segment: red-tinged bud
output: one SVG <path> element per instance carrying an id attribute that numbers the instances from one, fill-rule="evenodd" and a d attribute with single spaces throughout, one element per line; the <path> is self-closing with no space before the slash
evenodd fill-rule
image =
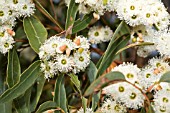
<path id="1" fill-rule="evenodd" d="M 64 45 L 60 47 L 59 48 L 59 49 L 62 53 L 66 50 L 67 46 L 68 45 Z"/>
<path id="2" fill-rule="evenodd" d="M 100 18 L 99 14 L 93 13 L 93 17 L 97 20 L 101 19 Z"/>
<path id="3" fill-rule="evenodd" d="M 11 29 L 7 29 L 8 34 L 12 35 L 10 36 L 15 36 L 15 32 L 12 30 Z"/>
<path id="4" fill-rule="evenodd" d="M 71 51 L 68 47 L 66 50 L 66 54 L 69 58 Z"/>
<path id="5" fill-rule="evenodd" d="M 54 96 L 54 92 L 51 92 L 52 96 Z"/>
<path id="6" fill-rule="evenodd" d="M 142 33 L 138 33 L 138 37 L 141 38 L 143 37 Z"/>
<path id="7" fill-rule="evenodd" d="M 162 87 L 159 85 L 157 85 L 156 89 L 157 91 L 162 90 Z"/>
<path id="8" fill-rule="evenodd" d="M 74 43 L 79 46 L 80 44 L 80 39 L 79 38 L 75 40 L 74 39 Z"/>
<path id="9" fill-rule="evenodd" d="M 154 69 L 154 74 L 156 74 L 156 75 L 160 73 L 159 69 Z"/>

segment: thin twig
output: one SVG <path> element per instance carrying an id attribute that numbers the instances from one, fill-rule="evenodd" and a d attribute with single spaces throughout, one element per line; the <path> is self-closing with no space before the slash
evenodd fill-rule
<path id="1" fill-rule="evenodd" d="M 57 17 L 55 9 L 53 2 L 53 0 L 50 0 L 50 4 L 51 4 L 54 15 L 55 20 L 57 21 Z"/>
<path id="2" fill-rule="evenodd" d="M 33 1 L 37 4 L 35 4 L 36 8 L 50 20 L 55 24 L 57 25 L 60 30 L 61 31 L 57 31 L 60 32 L 64 30 L 58 21 L 55 20 L 44 8 L 37 0 L 35 0 Z"/>
<path id="3" fill-rule="evenodd" d="M 130 82 L 126 81 L 124 81 L 130 84 L 140 91 L 143 95 L 148 103 L 148 106 L 150 106 L 150 101 L 146 94 L 144 93 L 143 92 L 140 88 Z"/>
<path id="4" fill-rule="evenodd" d="M 15 39 L 15 42 L 28 42 L 28 40 L 26 39 Z"/>
<path id="5" fill-rule="evenodd" d="M 92 48 L 91 46 L 90 50 L 99 54 L 99 55 L 103 55 L 105 53 L 103 51 L 97 48 Z"/>

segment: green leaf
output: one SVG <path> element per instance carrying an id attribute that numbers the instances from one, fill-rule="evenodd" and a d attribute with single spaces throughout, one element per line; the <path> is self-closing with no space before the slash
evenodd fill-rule
<path id="1" fill-rule="evenodd" d="M 34 0 L 35 3 L 39 10 L 50 20 L 55 24 L 62 30 L 63 30 L 62 26 L 49 14 L 46 10 L 38 1 L 39 0 Z"/>
<path id="2" fill-rule="evenodd" d="M 155 113 L 155 111 L 154 111 L 152 106 L 150 104 L 149 108 L 148 113 Z"/>
<path id="3" fill-rule="evenodd" d="M 92 99 L 92 106 L 93 112 L 95 110 L 97 106 L 100 99 L 101 92 L 96 93 L 98 94 L 93 94 Z"/>
<path id="4" fill-rule="evenodd" d="M 98 71 L 94 63 L 91 61 L 87 69 L 87 74 L 89 79 L 91 83 L 96 79 L 97 71 Z"/>
<path id="5" fill-rule="evenodd" d="M 12 113 L 12 102 L 6 102 L 8 103 L 0 104 L 0 113 Z"/>
<path id="6" fill-rule="evenodd" d="M 116 54 L 118 54 L 127 49 L 130 48 L 138 46 L 143 46 L 150 45 L 154 45 L 154 43 L 148 42 L 141 42 L 143 43 L 131 44 L 119 50 Z"/>
<path id="7" fill-rule="evenodd" d="M 78 19 L 80 20 L 75 21 L 74 25 L 72 29 L 72 34 L 74 34 L 88 27 L 88 26 L 93 18 L 93 14 L 91 13 L 92 14 L 88 14 L 84 16 L 82 20 Z"/>
<path id="8" fill-rule="evenodd" d="M 38 53 L 39 51 L 39 49 L 42 43 L 44 43 L 47 38 L 47 31 L 41 22 L 35 17 L 31 16 L 31 17 L 24 18 L 23 24 L 24 26 L 24 30 L 26 34 L 29 41 L 29 43 L 35 52 Z"/>
<path id="9" fill-rule="evenodd" d="M 3 93 L 0 97 L 0 104 L 7 102 L 16 98 L 22 94 L 29 88 L 33 85 L 35 81 L 41 73 L 40 72 L 40 61 L 37 61 L 35 62 L 24 71 L 21 75 L 20 81 L 11 88 L 10 88 Z"/>
<path id="10" fill-rule="evenodd" d="M 66 23 L 65 28 L 66 30 L 71 26 L 73 25 L 75 20 L 78 9 L 79 4 L 75 3 L 75 0 L 70 0 L 70 3 L 68 7 L 67 14 Z"/>
<path id="11" fill-rule="evenodd" d="M 53 92 L 55 92 L 54 96 L 53 101 L 56 102 L 57 106 L 64 110 L 66 113 L 67 111 L 67 102 L 66 93 L 64 85 L 64 75 L 62 74 L 60 74 L 57 79 L 56 82 L 55 87 L 55 91 Z M 55 113 L 60 113 L 60 111 L 55 111 Z"/>
<path id="12" fill-rule="evenodd" d="M 128 42 L 130 38 L 129 36 L 130 31 L 127 25 L 124 21 L 122 21 L 116 30 L 111 40 L 105 53 L 103 57 L 102 56 L 102 60 L 98 60 L 101 62 L 98 64 L 97 64 L 99 68 L 98 69 L 97 77 L 103 74 L 103 73 L 110 65 L 116 56 L 117 51 L 118 51 L 124 47 Z M 125 35 L 129 35 L 128 36 L 125 37 Z"/>
<path id="13" fill-rule="evenodd" d="M 13 100 L 15 107 L 15 111 L 16 109 L 17 113 L 30 113 L 29 104 L 30 106 L 30 100 L 32 88 L 31 86 L 25 93 L 25 94 L 20 96 Z"/>
<path id="14" fill-rule="evenodd" d="M 103 76 L 101 76 L 92 83 L 91 84 L 87 89 L 88 90 L 86 90 L 84 95 L 87 96 L 91 94 L 95 91 L 98 91 L 102 88 L 106 86 L 109 82 L 114 81 L 121 80 L 125 80 L 125 78 L 123 74 L 119 72 L 111 72 L 109 73 L 108 73 Z"/>
<path id="15" fill-rule="evenodd" d="M 80 93 L 81 93 L 80 86 L 80 81 L 79 81 L 77 76 L 74 74 L 69 74 L 69 75 L 71 78 L 72 83 L 75 85 L 79 92 Z"/>
<path id="16" fill-rule="evenodd" d="M 47 110 L 54 109 L 58 108 L 57 107 L 57 104 L 55 102 L 51 101 L 46 101 L 48 102 L 45 102 L 39 106 L 38 111 L 37 109 L 36 113 L 41 113 Z"/>
<path id="17" fill-rule="evenodd" d="M 142 108 L 140 112 L 141 113 L 146 113 L 145 108 Z"/>
<path id="18" fill-rule="evenodd" d="M 44 76 L 42 75 L 41 77 L 40 75 L 36 82 L 36 87 L 33 87 L 36 89 L 36 93 L 33 98 L 32 100 L 33 100 L 31 103 L 30 108 L 32 113 L 34 110 L 35 110 L 40 98 L 44 85 L 46 80 Z M 35 86 L 35 85 L 34 84 L 34 86 Z"/>
<path id="19" fill-rule="evenodd" d="M 8 55 L 8 59 L 7 74 L 7 83 L 9 87 L 10 88 L 16 84 L 19 80 L 21 73 L 20 63 L 18 57 L 16 50 L 13 48 L 13 49 L 9 51 Z"/>
<path id="20" fill-rule="evenodd" d="M 119 50 L 125 46 L 126 46 L 126 45 L 128 42 L 130 38 L 128 35 L 124 40 L 123 37 L 118 39 L 119 40 L 114 41 L 116 42 L 112 44 L 114 45 L 110 46 L 113 48 L 111 48 L 106 50 L 106 54 L 104 54 L 104 57 L 103 57 L 100 65 L 98 69 L 97 76 L 97 77 L 103 74 L 104 71 L 108 68 L 115 58 L 116 58 L 117 54 L 116 54 L 118 50 Z M 107 50 L 109 51 L 107 54 Z"/>
<path id="21" fill-rule="evenodd" d="M 82 98 L 82 106 L 84 110 L 85 111 L 86 111 L 87 105 L 87 99 L 83 97 Z"/>
<path id="22" fill-rule="evenodd" d="M 24 31 L 23 26 L 18 26 L 15 31 L 15 34 L 14 39 L 17 40 L 23 40 L 24 39 L 25 40 L 26 39 L 26 35 Z M 15 43 L 15 48 L 17 49 L 21 47 L 24 42 L 19 42 Z"/>
<path id="23" fill-rule="evenodd" d="M 5 83 L 6 72 L 6 68 L 7 66 L 6 67 L 7 63 L 7 59 L 6 56 L 5 56 L 0 53 L 0 95 L 6 90 Z"/>
<path id="24" fill-rule="evenodd" d="M 160 82 L 166 82 L 170 83 L 170 71 L 162 75 L 159 81 Z"/>
<path id="25" fill-rule="evenodd" d="M 7 60 L 6 56 L 5 56 L 1 54 L 0 55 L 0 95 L 5 91 L 7 87 L 6 86 L 5 81 L 6 73 L 6 69 L 7 65 L 6 67 L 7 61 Z M 0 112 L 3 113 L 12 113 L 12 102 L 11 101 L 6 103 L 0 104 Z"/>

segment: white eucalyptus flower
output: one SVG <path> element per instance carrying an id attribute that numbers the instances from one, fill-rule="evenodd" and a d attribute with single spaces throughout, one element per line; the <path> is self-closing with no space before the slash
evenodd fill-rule
<path id="1" fill-rule="evenodd" d="M 113 32 L 108 26 L 104 27 L 96 26 L 94 26 L 90 28 L 88 33 L 89 41 L 94 44 L 98 44 L 98 43 L 110 41 L 113 35 Z"/>
<path id="2" fill-rule="evenodd" d="M 110 99 L 108 99 L 105 101 L 104 102 L 101 108 L 102 113 L 127 113 L 126 107 L 118 103 L 117 102 Z"/>
<path id="3" fill-rule="evenodd" d="M 120 65 L 115 67 L 115 68 L 112 69 L 112 71 L 118 71 L 124 74 L 125 77 L 127 81 L 131 82 L 133 84 L 138 84 L 139 82 L 138 75 L 140 71 L 141 70 L 137 67 L 138 66 L 131 63 L 124 63 Z"/>
<path id="4" fill-rule="evenodd" d="M 92 111 L 92 108 L 86 108 L 86 111 L 84 112 L 84 110 L 85 109 L 81 108 L 76 112 L 78 113 L 95 113 Z"/>

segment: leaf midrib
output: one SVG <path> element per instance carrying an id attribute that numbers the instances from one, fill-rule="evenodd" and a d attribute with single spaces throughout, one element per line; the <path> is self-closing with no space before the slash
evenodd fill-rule
<path id="1" fill-rule="evenodd" d="M 31 18 L 28 18 L 29 22 L 32 27 L 36 37 L 37 37 L 38 42 L 41 44 L 42 44 L 36 30 L 33 24 L 30 19 Z"/>
<path id="2" fill-rule="evenodd" d="M 33 71 L 31 71 L 31 73 L 20 84 L 19 83 L 15 85 L 13 87 L 15 87 L 14 89 L 13 88 L 9 88 L 9 90 L 8 91 L 12 89 L 12 92 L 8 93 L 2 99 L 0 99 L 1 101 L 0 103 L 2 103 L 4 99 L 5 100 L 7 97 L 16 90 L 17 87 L 20 87 L 25 82 L 25 80 L 27 80 L 30 76 L 37 69 L 37 67 L 39 67 L 39 65 L 36 66 Z M 0 96 L 1 98 L 4 95 Z M 25 73 L 22 74 L 21 76 Z M 26 72 L 27 70 L 25 71 Z M 37 62 L 36 62 L 37 63 Z M 34 65 L 35 65 L 35 64 Z M 19 84 L 19 85 L 18 84 Z M 18 86 L 17 86 L 18 85 Z M 16 87 L 15 86 L 16 86 Z"/>

